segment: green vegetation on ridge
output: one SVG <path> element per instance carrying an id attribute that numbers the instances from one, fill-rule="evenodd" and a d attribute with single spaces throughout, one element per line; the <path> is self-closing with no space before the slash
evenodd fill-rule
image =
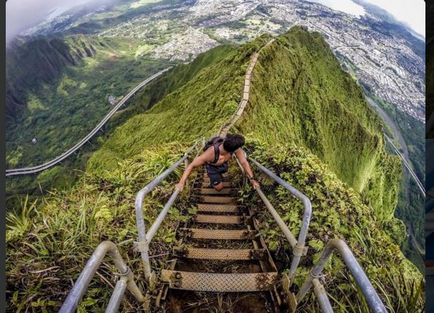
<path id="1" fill-rule="evenodd" d="M 47 161 L 57 156 L 71 147 L 94 127 L 111 108 L 108 97 L 113 96 L 118 100 L 141 81 L 166 66 L 160 61 L 133 57 L 139 42 L 117 38 L 107 38 L 76 36 L 63 39 L 38 40 L 20 48 L 29 55 L 25 57 L 18 55 L 8 58 L 8 77 L 14 84 L 16 90 L 13 95 L 26 105 L 26 109 L 10 114 L 6 137 L 7 157 L 7 167 L 12 168 L 36 165 Z M 39 74 L 24 75 L 20 73 L 36 65 L 41 64 L 36 70 Z M 29 54 L 31 48 L 40 53 Z M 53 47 L 62 46 L 62 51 Z M 31 143 L 33 138 L 37 140 L 36 144 Z"/>
<path id="2" fill-rule="evenodd" d="M 7 193 L 12 196 L 8 199 L 8 209 L 20 207 L 16 204 L 24 194 L 33 194 L 48 191 L 54 188 L 61 189 L 66 188 L 75 182 L 81 171 L 85 170 L 85 165 L 90 155 L 104 142 L 105 138 L 109 138 L 116 127 L 122 124 L 132 116 L 144 112 L 150 108 L 167 94 L 181 87 L 194 77 L 196 73 L 205 67 L 217 62 L 226 56 L 234 48 L 229 45 L 223 45 L 214 48 L 199 56 L 192 62 L 188 64 L 181 64 L 164 74 L 157 79 L 151 82 L 141 90 L 127 103 L 125 107 L 112 117 L 104 128 L 103 132 L 98 133 L 96 139 L 92 140 L 78 151 L 78 154 L 70 157 L 59 165 L 42 172 L 36 176 L 20 176 L 7 179 Z M 73 137 L 67 140 L 72 141 Z"/>
<path id="3" fill-rule="evenodd" d="M 360 92 L 340 70 L 329 49 L 317 34 L 312 34 L 300 28 L 294 28 L 261 53 L 253 75 L 251 101 L 245 114 L 236 126 L 247 137 L 250 152 L 261 162 L 312 198 L 313 210 L 312 224 L 308 240 L 310 253 L 303 261 L 300 273 L 306 273 L 327 240 L 337 237 L 345 238 L 391 312 L 420 312 L 423 305 L 423 277 L 398 249 L 404 230 L 391 213 L 395 207 L 399 180 L 399 164 L 396 159 L 385 154 L 378 118 L 358 96 Z M 180 156 L 195 139 L 212 136 L 235 110 L 242 94 L 243 78 L 251 55 L 268 41 L 268 36 L 261 36 L 252 42 L 227 51 L 227 55 L 199 70 L 188 82 L 173 90 L 149 110 L 133 117 L 117 128 L 90 159 L 85 174 L 73 188 L 48 194 L 32 207 L 28 202 L 20 214 L 8 214 L 7 294 L 10 312 L 30 308 L 57 310 L 70 288 L 69 281 L 75 280 L 91 252 L 101 240 L 112 240 L 120 245 L 123 254 L 136 275 L 142 275 L 138 253 L 131 248 L 137 236 L 134 218 L 134 195 L 142 186 Z M 326 268 L 338 277 L 325 276 L 325 282 L 337 312 L 366 312 L 366 306 L 354 284 L 348 282 L 348 275 L 338 258 L 333 258 L 333 265 Z M 187 205 L 188 193 L 186 189 L 151 247 L 152 256 L 168 252 L 176 242 L 173 231 L 176 221 L 181 221 L 192 208 Z M 299 226 L 301 205 L 286 193 L 260 177 L 265 190 L 296 234 Z M 114 278 L 108 276 L 108 262 L 93 281 L 81 307 L 83 311 L 97 310 L 107 304 Z M 172 190 L 180 171 L 145 199 L 144 210 L 147 224 L 153 220 Z M 291 254 L 273 230 L 267 216 L 262 219 L 265 233 L 277 258 L 285 263 Z M 253 193 L 246 191 L 242 196 L 246 204 L 260 206 Z M 136 311 L 135 302 L 126 299 L 123 304 L 123 311 Z M 307 301 L 301 305 L 306 312 L 315 312 L 315 301 Z M 309 91 L 306 86 L 319 84 L 318 76 L 322 79 L 322 92 Z M 152 258 L 154 268 L 160 268 L 165 258 Z M 303 67 L 296 79 L 292 79 L 291 72 L 297 66 Z M 372 152 L 371 164 L 366 156 Z M 285 55 L 293 63 L 288 65 Z M 298 285 L 302 279 L 301 275 L 297 277 Z"/>
<path id="4" fill-rule="evenodd" d="M 217 133 L 220 127 L 233 113 L 237 107 L 240 99 L 240 88 L 243 84 L 245 72 L 249 62 L 249 56 L 261 46 L 267 42 L 267 38 L 263 37 L 253 43 L 244 45 L 241 50 L 230 51 L 224 59 L 201 70 L 194 77 L 181 87 L 169 94 L 161 101 L 145 113 L 132 117 L 128 122 L 114 132 L 112 137 L 93 155 L 88 164 L 88 170 L 93 171 L 109 168 L 125 157 L 136 154 L 145 147 L 156 145 L 166 142 L 183 142 L 192 143 L 200 137 L 209 137 Z"/>
<path id="5" fill-rule="evenodd" d="M 318 34 L 311 34 L 299 29 L 278 37 L 276 41 L 264 51 L 254 72 L 254 80 L 250 102 L 243 119 L 238 128 L 248 137 L 261 139 L 272 147 L 276 143 L 291 143 L 308 148 L 330 167 L 337 176 L 358 192 L 364 195 L 364 200 L 370 202 L 380 218 L 386 220 L 392 217 L 396 206 L 399 187 L 400 166 L 397 158 L 389 156 L 384 149 L 380 120 L 365 102 L 361 90 L 350 76 L 341 69 L 338 62 L 322 37 Z"/>

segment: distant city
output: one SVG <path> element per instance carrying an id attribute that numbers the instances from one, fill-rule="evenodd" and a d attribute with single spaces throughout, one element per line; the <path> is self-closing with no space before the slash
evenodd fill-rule
<path id="1" fill-rule="evenodd" d="M 265 32 L 275 34 L 283 33 L 293 25 L 302 25 L 313 31 L 317 31 L 324 35 L 327 41 L 346 70 L 352 73 L 355 78 L 374 95 L 423 122 L 425 114 L 424 107 L 425 81 L 424 42 L 411 35 L 410 31 L 403 26 L 385 22 L 371 10 L 360 16 L 333 10 L 323 5 L 307 1 L 259 0 L 240 1 L 230 0 L 216 2 L 211 0 L 185 1 L 179 4 L 157 6 L 152 10 L 152 14 L 134 15 L 131 20 L 114 25 L 97 32 L 98 36 L 137 38 L 143 41 L 143 46 L 137 57 L 146 55 L 152 58 L 186 62 L 191 60 L 200 53 L 225 42 L 242 42 L 253 38 Z M 61 32 L 87 21 L 91 21 L 93 14 L 78 17 L 69 11 L 57 17 L 50 19 L 26 32 L 25 35 L 45 34 L 53 32 Z M 131 10 L 136 9 L 142 1 L 131 3 Z M 104 12 L 105 7 L 101 7 L 97 12 Z"/>

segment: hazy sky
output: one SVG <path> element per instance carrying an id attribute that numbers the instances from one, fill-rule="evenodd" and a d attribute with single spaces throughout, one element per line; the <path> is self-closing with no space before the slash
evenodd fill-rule
<path id="1" fill-rule="evenodd" d="M 6 35 L 7 41 L 20 32 L 35 25 L 44 20 L 51 11 L 59 7 L 66 9 L 84 3 L 88 3 L 100 1 L 111 1 L 109 0 L 8 0 L 6 3 Z M 365 0 L 371 3 L 375 4 L 385 9 L 389 12 L 398 20 L 407 24 L 416 32 L 425 37 L 425 2 L 422 0 Z M 351 11 L 356 15 L 363 14 L 359 6 L 354 4 L 351 0 L 312 0 L 317 2 L 321 2 L 335 9 L 339 9 L 344 12 Z"/>
<path id="2" fill-rule="evenodd" d="M 425 0 L 364 0 L 376 5 L 386 10 L 394 16 L 398 20 L 405 23 L 409 26 L 416 32 L 421 35 L 425 37 Z"/>
<path id="3" fill-rule="evenodd" d="M 6 5 L 6 40 L 8 41 L 20 32 L 32 27 L 43 21 L 48 16 L 50 12 L 57 8 L 68 9 L 84 3 L 101 2 L 110 2 L 113 0 L 7 0 Z"/>
<path id="4" fill-rule="evenodd" d="M 406 24 L 417 33 L 425 37 L 425 4 L 424 0 L 365 0 L 365 1 L 376 5 L 384 9 L 394 16 L 397 20 Z M 335 10 L 338 10 L 358 16 L 363 15 L 365 12 L 362 6 L 359 5 L 350 0 L 307 0 L 309 1 L 321 3 Z"/>

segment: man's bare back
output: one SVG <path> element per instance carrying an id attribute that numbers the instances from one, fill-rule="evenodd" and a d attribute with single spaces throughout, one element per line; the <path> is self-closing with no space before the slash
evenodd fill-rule
<path id="1" fill-rule="evenodd" d="M 209 177 L 211 182 L 211 187 L 218 191 L 223 190 L 222 175 L 224 173 L 228 171 L 228 163 L 234 153 L 235 155 L 246 172 L 254 188 L 259 187 L 259 183 L 254 178 L 251 168 L 244 152 L 241 147 L 244 145 L 244 138 L 240 135 L 227 135 L 227 137 L 223 139 L 215 137 L 215 142 L 200 155 L 193 160 L 187 167 L 177 186 L 178 190 L 182 190 L 188 177 L 194 168 L 205 165 Z"/>

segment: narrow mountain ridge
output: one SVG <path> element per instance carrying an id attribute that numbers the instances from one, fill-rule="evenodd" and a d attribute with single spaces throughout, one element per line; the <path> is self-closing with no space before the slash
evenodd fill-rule
<path id="1" fill-rule="evenodd" d="M 250 104 L 238 129 L 248 137 L 260 139 L 271 147 L 277 142 L 282 144 L 290 143 L 307 148 L 329 166 L 332 171 L 342 180 L 363 196 L 364 200 L 374 208 L 381 219 L 387 220 L 392 217 L 397 203 L 401 171 L 398 159 L 387 154 L 383 137 L 381 120 L 365 101 L 361 90 L 354 80 L 347 73 L 343 71 L 328 45 L 319 33 L 309 33 L 301 28 L 293 28 L 290 32 L 277 38 L 273 44 L 265 48 L 259 63 L 254 73 Z"/>
<path id="2" fill-rule="evenodd" d="M 405 235 L 404 227 L 392 214 L 396 200 L 400 174 L 399 162 L 386 154 L 379 120 L 364 101 L 360 89 L 340 67 L 322 38 L 299 27 L 295 27 L 260 52 L 252 74 L 250 99 L 245 111 L 232 130 L 246 135 L 248 153 L 307 195 L 312 201 L 313 216 L 307 239 L 309 251 L 302 263 L 295 282 L 298 286 L 316 261 L 325 243 L 332 238 L 345 239 L 391 313 L 413 312 L 423 308 L 423 277 L 401 252 L 399 246 Z M 139 254 L 132 247 L 131 243 L 137 240 L 134 211 L 135 193 L 181 156 L 194 141 L 215 135 L 234 113 L 243 94 L 244 78 L 251 56 L 272 39 L 265 35 L 237 48 L 223 50 L 215 62 L 207 62 L 199 69 L 183 65 L 188 81 L 173 89 L 149 110 L 134 116 L 115 129 L 113 133 L 91 157 L 82 178 L 70 190 L 54 191 L 37 203 L 24 202 L 20 214 L 10 213 L 7 220 L 8 274 L 7 288 L 11 311 L 37 306 L 43 309 L 56 311 L 93 250 L 101 240 L 111 240 L 119 244 L 136 276 L 143 277 Z M 150 247 L 150 255 L 162 257 L 152 258 L 152 268 L 162 268 L 167 260 L 165 256 L 177 243 L 174 230 L 180 221 L 185 221 L 195 210 L 189 199 L 191 189 L 187 187 L 170 212 Z M 333 258 L 324 281 L 334 306 L 344 312 L 366 312 L 366 304 L 338 258 Z M 293 197 L 258 173 L 258 178 L 266 194 L 294 233 L 298 235 L 302 206 Z M 291 253 L 269 215 L 259 212 L 263 234 L 279 266 L 286 268 Z M 179 169 L 154 191 L 144 201 L 144 215 L 147 226 L 153 221 L 173 190 L 183 169 Z M 94 279 L 80 309 L 91 310 L 102 308 L 108 303 L 111 290 L 105 285 L 110 278 Z M 261 209 L 261 202 L 248 186 L 238 194 L 245 205 Z M 168 86 L 183 78 L 176 68 L 164 79 Z M 301 304 L 307 312 L 316 312 L 317 307 L 312 295 Z M 127 313 L 138 310 L 137 303 L 126 299 L 123 308 Z M 140 99 L 150 101 L 152 93 L 148 89 Z M 240 184 L 241 176 L 234 172 L 233 184 Z"/>

